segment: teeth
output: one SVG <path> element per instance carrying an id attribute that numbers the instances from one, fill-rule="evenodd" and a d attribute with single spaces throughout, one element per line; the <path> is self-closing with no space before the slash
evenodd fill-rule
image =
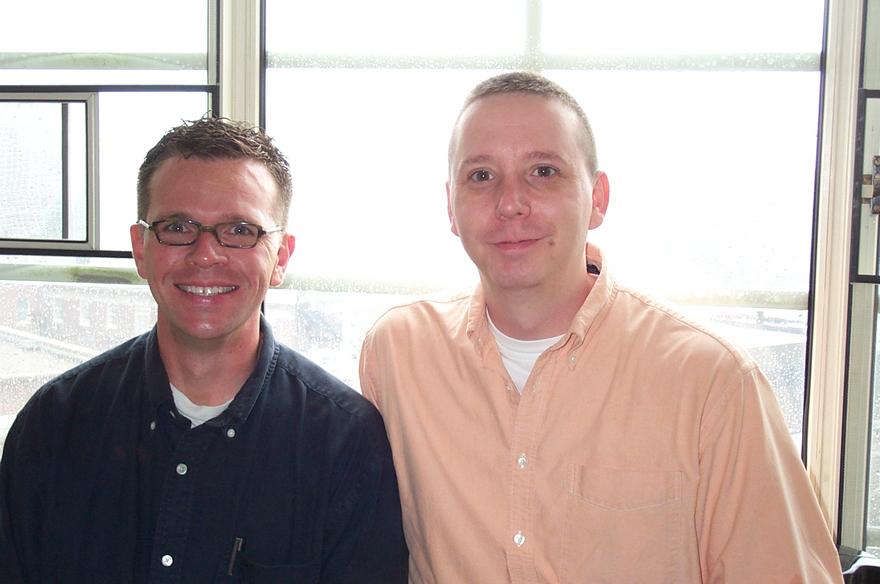
<path id="1" fill-rule="evenodd" d="M 178 288 L 188 293 L 200 296 L 206 296 L 208 297 L 227 293 L 232 291 L 236 288 L 233 286 L 214 286 L 210 287 L 198 286 L 188 286 L 180 285 Z"/>

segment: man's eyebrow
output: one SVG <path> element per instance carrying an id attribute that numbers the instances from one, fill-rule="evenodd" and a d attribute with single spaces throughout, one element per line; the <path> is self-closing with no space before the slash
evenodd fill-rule
<path id="1" fill-rule="evenodd" d="M 553 152 L 538 150 L 525 153 L 525 158 L 529 160 L 550 160 L 570 164 L 567 159 Z M 467 158 L 460 163 L 460 168 L 469 166 L 478 165 L 494 161 L 492 156 L 484 154 L 480 154 Z"/>
<path id="2" fill-rule="evenodd" d="M 470 157 L 462 161 L 459 166 L 460 168 L 463 167 L 482 164 L 493 160 L 493 157 L 488 155 L 482 154 Z"/>
<path id="3" fill-rule="evenodd" d="M 187 214 L 178 212 L 169 212 L 164 214 L 157 214 L 157 219 L 166 220 L 178 220 L 176 221 L 185 220 L 190 220 L 191 218 Z"/>
<path id="4" fill-rule="evenodd" d="M 163 220 L 184 221 L 190 220 L 204 223 L 204 221 L 197 219 L 195 219 L 187 213 L 179 212 L 172 212 L 159 218 Z M 258 222 L 252 219 L 248 219 L 241 215 L 237 214 L 230 214 L 220 218 L 216 223 L 233 223 L 242 222 L 254 224 Z"/>
<path id="5" fill-rule="evenodd" d="M 538 160 L 542 159 L 547 160 L 551 160 L 567 164 L 570 162 L 565 158 L 555 153 L 546 151 L 532 151 L 526 154 L 526 158 L 533 160 Z"/>

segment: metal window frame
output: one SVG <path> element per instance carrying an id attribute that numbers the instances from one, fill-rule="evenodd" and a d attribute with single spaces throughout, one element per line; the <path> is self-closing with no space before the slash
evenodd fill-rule
<path id="1" fill-rule="evenodd" d="M 850 190 L 849 302 L 846 325 L 846 358 L 847 372 L 844 390 L 841 448 L 839 539 L 842 548 L 861 550 L 867 547 L 869 529 L 877 538 L 877 526 L 868 526 L 868 515 L 872 438 L 871 433 L 876 380 L 874 375 L 877 355 L 880 277 L 876 268 L 880 252 L 877 218 L 864 212 L 870 201 L 865 201 L 863 195 L 868 101 L 880 99 L 880 90 L 866 88 L 866 77 L 871 77 L 870 85 L 877 85 L 876 72 L 866 71 L 866 57 L 869 50 L 875 50 L 880 39 L 874 38 L 880 24 L 880 4 L 875 0 L 860 0 L 859 5 L 858 73 L 854 76 L 853 85 L 858 88 L 852 136 L 853 156 Z M 874 140 L 880 131 L 875 130 Z"/>
<path id="2" fill-rule="evenodd" d="M 72 96 L 88 96 L 88 121 L 86 150 L 88 162 L 87 176 L 88 234 L 86 243 L 54 240 L 0 239 L 0 255 L 31 255 L 106 258 L 132 258 L 131 251 L 106 250 L 100 249 L 100 203 L 98 162 L 100 149 L 98 134 L 100 111 L 100 94 L 125 92 L 140 93 L 173 93 L 198 92 L 208 95 L 210 115 L 223 115 L 221 99 L 222 76 L 221 63 L 223 56 L 232 54 L 221 46 L 228 37 L 220 27 L 222 19 L 221 13 L 237 4 L 234 0 L 205 0 L 207 4 L 207 84 L 66 84 L 0 85 L 0 101 L 53 101 Z M 137 55 L 122 54 L 50 53 L 0 53 L 0 68 L 68 69 L 89 68 L 103 68 L 107 62 L 113 62 L 113 69 L 194 69 L 202 67 L 206 56 L 174 53 Z M 239 95 L 232 95 L 232 102 L 239 99 Z"/>
<path id="3" fill-rule="evenodd" d="M 88 233 L 86 242 L 76 242 L 56 240 L 0 239 L 0 254 L 126 258 L 131 258 L 131 251 L 107 250 L 101 249 L 99 240 L 100 226 L 99 157 L 100 147 L 98 135 L 100 111 L 100 95 L 108 93 L 184 93 L 188 92 L 203 93 L 209 97 L 211 115 L 216 115 L 220 92 L 218 85 L 205 84 L 201 85 L 76 85 L 0 86 L 0 101 L 30 101 L 41 102 L 84 101 L 87 105 L 87 131 L 86 135 L 87 177 Z"/>
<path id="4" fill-rule="evenodd" d="M 61 239 L 0 238 L 0 253 L 10 250 L 25 253 L 32 251 L 43 253 L 53 250 L 61 250 L 73 252 L 89 252 L 99 249 L 99 233 L 98 226 L 99 204 L 97 156 L 98 128 L 98 94 L 91 91 L 56 91 L 52 90 L 20 92 L 15 88 L 0 88 L 0 103 L 43 103 L 58 104 L 62 106 L 62 116 L 64 116 L 64 105 L 72 103 L 82 103 L 85 107 L 85 117 L 86 129 L 85 133 L 86 173 L 86 237 L 85 241 Z M 69 176 L 66 169 L 69 144 L 67 140 L 66 118 L 60 130 L 62 134 L 62 208 L 66 209 L 68 205 L 67 197 Z M 66 224 L 66 213 L 62 212 L 62 222 Z M 62 234 L 67 230 L 62 226 Z"/>

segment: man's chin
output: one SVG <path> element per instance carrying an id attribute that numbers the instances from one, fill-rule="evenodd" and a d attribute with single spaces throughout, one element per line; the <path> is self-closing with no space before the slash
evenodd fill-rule
<path id="1" fill-rule="evenodd" d="M 205 344 L 209 345 L 226 342 L 237 337 L 245 336 L 246 325 L 236 325 L 227 321 L 220 321 L 204 320 L 196 322 L 178 322 L 172 323 L 166 322 L 164 328 L 161 322 L 159 326 L 160 334 L 163 330 L 170 336 L 174 338 L 175 342 Z"/>
<path id="2" fill-rule="evenodd" d="M 489 287 L 501 291 L 511 292 L 524 291 L 540 287 L 543 282 L 541 275 L 533 272 L 517 271 L 494 271 L 487 274 L 481 274 L 481 279 L 485 287 Z"/>

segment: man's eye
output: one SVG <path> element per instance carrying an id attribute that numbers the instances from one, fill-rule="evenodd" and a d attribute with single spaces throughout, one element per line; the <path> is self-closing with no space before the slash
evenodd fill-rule
<path id="1" fill-rule="evenodd" d="M 233 224 L 228 231 L 231 235 L 240 236 L 245 236 L 249 237 L 257 235 L 258 231 L 258 227 L 250 224 L 245 223 Z"/>
<path id="2" fill-rule="evenodd" d="M 186 233 L 193 230 L 193 226 L 189 223 L 177 221 L 170 221 L 164 223 L 161 227 L 162 231 L 172 233 Z"/>
<path id="3" fill-rule="evenodd" d="M 557 169 L 551 166 L 539 166 L 534 170 L 532 174 L 539 177 L 549 177 L 554 175 L 558 173 Z"/>
<path id="4" fill-rule="evenodd" d="M 471 180 L 478 182 L 484 182 L 492 179 L 493 177 L 492 173 L 485 169 L 481 169 L 473 172 L 470 176 Z"/>

